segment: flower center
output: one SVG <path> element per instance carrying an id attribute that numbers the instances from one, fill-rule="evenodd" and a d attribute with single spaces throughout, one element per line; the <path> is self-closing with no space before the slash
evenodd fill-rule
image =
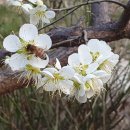
<path id="1" fill-rule="evenodd" d="M 75 69 L 77 72 L 83 76 L 86 76 L 86 70 L 88 67 L 88 65 L 81 65 L 75 68 Z"/>
<path id="2" fill-rule="evenodd" d="M 44 16 L 45 12 L 40 10 L 39 10 L 34 14 L 37 16 L 41 18 Z"/>
<path id="3" fill-rule="evenodd" d="M 101 69 L 107 72 L 107 73 L 111 73 L 112 68 L 113 70 L 113 65 L 111 64 L 112 63 L 107 60 L 106 60 L 101 64 L 100 65 L 98 68 L 99 69 Z"/>
<path id="4" fill-rule="evenodd" d="M 73 81 L 74 85 L 74 87 L 77 87 L 75 88 L 80 89 L 80 85 L 77 81 Z"/>
<path id="5" fill-rule="evenodd" d="M 100 53 L 99 52 L 93 53 L 95 52 L 90 52 L 92 56 L 93 60 L 93 62 L 97 60 L 97 59 L 100 55 Z"/>
<path id="6" fill-rule="evenodd" d="M 86 90 L 90 90 L 90 88 L 94 88 L 93 87 L 91 79 L 89 82 L 88 80 L 85 84 L 85 86 Z"/>
<path id="7" fill-rule="evenodd" d="M 39 68 L 35 67 L 31 66 L 33 65 L 28 64 L 27 66 L 26 64 L 26 70 L 32 73 L 33 74 L 40 74 L 41 72 Z"/>
<path id="8" fill-rule="evenodd" d="M 53 77 L 54 75 L 54 80 L 53 78 L 54 82 L 57 82 L 59 80 L 64 80 L 64 78 L 58 73 L 54 73 Z"/>
<path id="9" fill-rule="evenodd" d="M 31 41 L 27 42 L 22 39 L 20 39 L 21 45 L 22 43 L 22 48 L 17 51 L 18 54 L 24 54 L 28 56 L 26 57 L 30 59 L 31 57 L 31 55 L 27 48 L 29 44 L 30 45 L 35 45 L 34 41 Z"/>

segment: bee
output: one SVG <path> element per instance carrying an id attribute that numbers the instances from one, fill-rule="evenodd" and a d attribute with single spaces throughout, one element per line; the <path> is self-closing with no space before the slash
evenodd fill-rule
<path id="1" fill-rule="evenodd" d="M 29 54 L 35 54 L 35 56 L 40 58 L 46 60 L 47 56 L 46 58 L 46 54 L 44 50 L 44 49 L 38 47 L 34 45 L 28 44 L 27 48 L 26 48 Z"/>

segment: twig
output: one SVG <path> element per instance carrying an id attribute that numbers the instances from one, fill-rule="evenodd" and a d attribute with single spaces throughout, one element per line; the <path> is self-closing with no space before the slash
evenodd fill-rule
<path id="1" fill-rule="evenodd" d="M 69 15 L 79 8 L 85 5 L 96 3 L 106 2 L 118 4 L 119 5 L 125 9 L 126 9 L 127 6 L 119 2 L 111 0 L 105 1 L 106 0 L 92 1 L 86 0 L 88 1 L 83 3 L 72 7 L 60 9 L 53 9 L 56 11 L 57 10 L 62 11 L 67 10 L 71 10 L 71 11 L 67 13 L 63 16 L 51 23 L 39 29 L 39 31 L 43 30 L 43 29 L 52 25 L 63 19 L 67 16 Z"/>
<path id="2" fill-rule="evenodd" d="M 107 2 L 116 4 L 124 8 L 125 10 L 126 7 L 127 6 L 119 2 L 111 0 L 106 1 L 104 0 L 96 1 L 92 1 L 88 0 L 88 2 L 85 2 L 71 7 L 59 9 L 51 9 L 54 11 L 59 11 L 57 12 L 64 11 L 68 11 L 76 7 L 81 6 L 88 5 L 86 4 L 98 3 L 101 2 L 99 3 L 103 2 Z"/>

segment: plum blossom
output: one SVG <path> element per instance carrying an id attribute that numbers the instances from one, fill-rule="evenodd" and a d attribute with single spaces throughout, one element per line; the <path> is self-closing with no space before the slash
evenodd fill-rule
<path id="1" fill-rule="evenodd" d="M 72 67 L 75 71 L 74 78 L 73 76 L 74 87 L 73 91 L 69 94 L 75 96 L 76 99 L 81 103 L 85 103 L 87 100 L 87 98 L 91 98 L 92 97 L 96 94 L 100 94 L 100 92 L 104 89 L 103 86 L 104 83 L 107 83 L 111 76 L 111 73 L 115 65 L 117 64 L 119 57 L 118 55 L 113 53 L 111 50 L 111 49 L 104 41 L 100 41 L 96 39 L 93 39 L 89 41 L 87 45 L 80 45 L 78 49 L 78 53 L 74 53 L 68 57 L 68 65 Z"/>
<path id="2" fill-rule="evenodd" d="M 46 5 L 40 5 L 30 10 L 30 23 L 36 25 L 38 25 L 41 21 L 42 25 L 46 23 L 47 24 L 51 22 L 49 21 L 55 17 L 55 13 L 56 12 L 52 11 L 47 10 L 47 9 Z"/>
<path id="3" fill-rule="evenodd" d="M 57 60 L 58 63 L 56 63 L 56 67 L 46 68 L 41 72 L 45 75 L 42 79 L 42 82 L 40 86 L 42 86 L 45 91 L 49 91 L 54 92 L 58 90 L 59 92 L 63 92 L 64 94 L 68 95 L 70 94 L 72 89 L 73 89 L 73 81 L 71 81 L 71 79 L 74 75 L 74 70 L 69 66 L 65 66 L 61 68 L 61 66 L 59 66 L 59 61 Z"/>
<path id="4" fill-rule="evenodd" d="M 45 51 L 46 51 L 51 47 L 52 43 L 51 38 L 46 34 L 38 34 L 38 30 L 37 29 L 34 25 L 30 24 L 24 24 L 20 29 L 19 33 L 19 37 L 15 35 L 10 35 L 5 38 L 3 42 L 3 45 L 6 50 L 11 52 L 16 53 L 6 59 L 5 62 L 6 63 L 10 66 L 13 71 L 17 70 L 21 70 L 25 68 L 26 66 L 26 65 L 30 64 L 32 66 L 39 68 L 45 68 L 47 65 L 49 61 L 49 58 L 47 54 L 46 55 L 46 59 L 42 59 L 38 57 L 34 54 L 32 54 L 27 50 L 27 46 L 29 45 L 33 45 L 37 47 L 41 48 Z"/>
<path id="5" fill-rule="evenodd" d="M 97 68 L 105 71 L 107 71 L 105 72 L 111 73 L 115 65 L 118 63 L 119 59 L 119 55 L 113 53 L 112 50 L 108 44 L 104 41 L 100 41 L 97 39 L 91 39 L 87 44 L 88 47 L 91 54 L 93 58 L 93 61 L 99 64 L 99 68 Z"/>
<path id="6" fill-rule="evenodd" d="M 29 10 L 33 8 L 33 6 L 29 3 L 24 3 L 24 0 L 8 0 L 8 2 L 7 0 L 8 4 L 13 6 L 16 7 L 21 10 L 21 9 L 25 12 L 23 13 L 29 14 Z M 28 0 L 29 2 L 33 3 L 36 1 L 34 0 Z"/>

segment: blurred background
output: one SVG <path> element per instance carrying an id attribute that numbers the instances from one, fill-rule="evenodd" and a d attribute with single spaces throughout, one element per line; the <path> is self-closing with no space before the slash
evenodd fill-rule
<path id="1" fill-rule="evenodd" d="M 79 104 L 76 100 L 72 99 L 68 99 L 67 97 L 55 95 L 46 92 L 40 95 L 36 90 L 34 86 L 15 91 L 13 93 L 0 96 L 0 130 L 113 130 L 130 130 L 130 81 L 130 71 L 129 67 L 130 53 L 130 41 L 127 39 L 122 39 L 122 40 L 110 43 L 111 47 L 112 47 L 114 52 L 120 54 L 120 62 L 116 67 L 112 77 L 108 84 L 104 86 L 106 90 L 99 96 L 95 97 L 84 104 Z M 2 49 L 2 42 L 5 37 L 10 34 L 13 33 L 17 34 L 20 26 L 25 23 L 29 21 L 28 17 L 22 14 L 18 14 L 16 10 L 5 4 L 5 0 L 0 0 L 0 46 Z M 60 26 L 68 27 L 77 24 L 79 20 L 83 19 L 83 26 L 85 27 L 91 25 L 91 20 L 92 14 L 90 5 L 85 5 L 87 6 L 83 6 L 62 20 L 44 29 L 44 33 L 51 29 Z M 44 3 L 50 8 L 58 9 L 59 8 L 67 8 L 85 2 L 85 0 L 44 0 Z M 118 20 L 122 12 L 122 8 L 114 4 L 109 4 L 109 9 L 108 14 L 112 20 Z M 67 13 L 65 10 L 61 12 L 57 12 L 57 15 L 55 19 L 57 19 L 61 17 Z M 116 0 L 125 3 L 129 0 Z"/>

